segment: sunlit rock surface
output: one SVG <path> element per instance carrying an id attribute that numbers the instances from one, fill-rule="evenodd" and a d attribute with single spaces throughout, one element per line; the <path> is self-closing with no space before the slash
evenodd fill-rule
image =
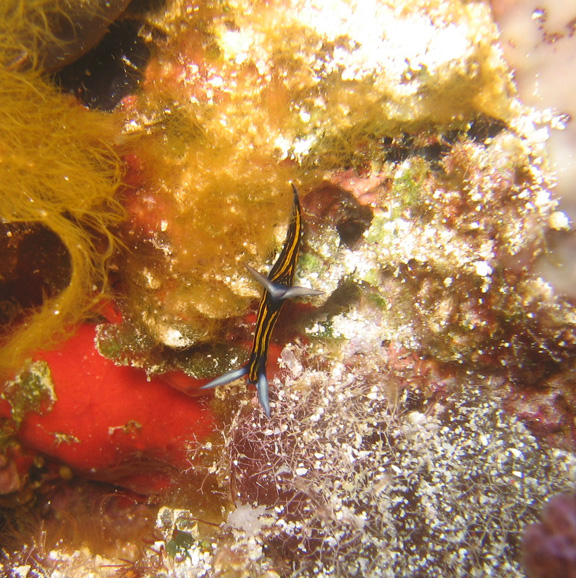
<path id="1" fill-rule="evenodd" d="M 514 0 L 507 1 L 493 0 L 493 7 L 496 20 L 501 31 L 501 43 L 504 55 L 514 72 L 514 78 L 522 101 L 540 111 L 543 116 L 551 119 L 548 149 L 557 180 L 554 190 L 560 198 L 560 205 L 573 222 L 576 216 L 576 107 L 574 96 L 576 89 L 576 76 L 573 72 L 576 61 L 576 37 L 574 33 L 576 14 L 576 2 L 555 0 L 518 2 Z M 576 276 L 574 262 L 576 251 L 575 234 L 562 235 L 552 240 L 552 255 L 540 264 L 540 270 L 559 292 L 575 297 Z"/>
<path id="2" fill-rule="evenodd" d="M 133 542 L 116 547 L 127 574 L 187 576 L 412 576 L 416 575 L 522 577 L 519 537 L 549 496 L 571 488 L 574 474 L 576 314 L 570 301 L 535 273 L 536 260 L 547 252 L 549 234 L 568 230 L 570 220 L 553 196 L 554 175 L 548 156 L 548 134 L 562 120 L 534 110 L 516 89 L 490 9 L 484 2 L 456 1 L 386 2 L 293 2 L 197 4 L 177 0 L 147 15 L 145 33 L 155 48 L 143 86 L 114 113 L 123 126 L 119 138 L 130 146 L 124 202 L 128 216 L 120 233 L 127 251 L 116 253 L 114 271 L 124 325 L 101 327 L 101 350 L 118 363 L 142 366 L 151 373 L 177 368 L 205 377 L 240 361 L 251 341 L 258 288 L 247 276 L 244 263 L 266 272 L 284 236 L 290 209 L 290 180 L 300 188 L 306 230 L 297 281 L 325 292 L 311 303 L 290 306 L 273 337 L 270 369 L 280 353 L 279 369 L 270 370 L 272 419 L 261 414 L 251 389 L 236 383 L 217 390 L 212 406 L 221 420 L 221 436 L 194 448 L 189 476 L 202 477 L 203 503 L 185 481 L 176 496 L 164 497 L 147 547 L 138 551 Z M 66 563 L 72 576 L 106 575 L 113 563 L 80 549 L 71 554 L 60 541 L 50 553 L 42 550 L 42 533 L 32 533 L 25 546 L 8 551 L 4 567 L 55 578 Z"/>

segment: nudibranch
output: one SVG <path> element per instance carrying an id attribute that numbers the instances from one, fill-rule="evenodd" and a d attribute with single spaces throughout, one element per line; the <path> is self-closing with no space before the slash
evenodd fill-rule
<path id="1" fill-rule="evenodd" d="M 297 188 L 292 184 L 293 194 L 293 206 L 291 220 L 282 251 L 274 264 L 267 277 L 261 274 L 250 266 L 246 264 L 248 270 L 265 289 L 259 305 L 254 338 L 251 352 L 248 363 L 239 369 L 228 372 L 204 385 L 201 389 L 206 389 L 230 383 L 246 375 L 248 382 L 257 386 L 258 398 L 267 417 L 270 417 L 269 386 L 266 374 L 266 367 L 270 337 L 279 315 L 283 304 L 288 298 L 319 295 L 322 291 L 292 285 L 299 253 L 302 234 L 302 225 L 301 208 Z"/>

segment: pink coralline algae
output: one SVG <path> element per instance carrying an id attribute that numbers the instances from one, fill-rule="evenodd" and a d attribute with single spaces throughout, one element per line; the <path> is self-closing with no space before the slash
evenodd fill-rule
<path id="1" fill-rule="evenodd" d="M 524 534 L 524 561 L 527 573 L 530 578 L 576 578 L 576 493 L 556 495 L 550 500 L 543 510 L 541 523 L 537 523 L 528 527 Z"/>

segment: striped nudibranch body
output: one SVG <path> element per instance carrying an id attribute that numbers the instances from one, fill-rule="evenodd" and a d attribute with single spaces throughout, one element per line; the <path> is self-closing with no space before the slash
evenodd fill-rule
<path id="1" fill-rule="evenodd" d="M 263 285 L 265 290 L 259 305 L 254 338 L 250 357 L 248 363 L 239 369 L 227 373 L 204 385 L 202 389 L 210 388 L 229 383 L 245 375 L 249 383 L 256 384 L 259 400 L 267 416 L 270 416 L 269 389 L 266 373 L 266 367 L 270 338 L 284 301 L 289 298 L 308 295 L 318 295 L 323 292 L 305 288 L 292 286 L 298 258 L 302 233 L 302 225 L 301 210 L 297 188 L 293 184 L 293 206 L 291 220 L 282 250 L 267 277 L 263 276 L 251 267 L 247 266 L 248 271 Z"/>

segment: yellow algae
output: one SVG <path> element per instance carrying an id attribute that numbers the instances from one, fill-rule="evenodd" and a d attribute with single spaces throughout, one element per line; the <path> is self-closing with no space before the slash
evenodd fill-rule
<path id="1" fill-rule="evenodd" d="M 46 300 L 38 310 L 30 312 L 24 323 L 5 328 L 0 346 L 0 375 L 6 375 L 17 369 L 32 349 L 46 346 L 65 335 L 72 325 L 82 319 L 98 300 L 101 292 L 106 290 L 107 280 L 106 264 L 115 246 L 115 239 L 110 229 L 122 219 L 123 210 L 115 195 L 123 172 L 121 162 L 113 148 L 115 128 L 109 117 L 83 109 L 68 97 L 63 96 L 33 72 L 24 73 L 0 68 L 0 217 L 3 223 L 39 224 L 56 234 L 68 251 L 71 272 L 69 283 L 56 297 Z"/>
<path id="2" fill-rule="evenodd" d="M 332 169 L 365 162 L 382 154 L 380 138 L 401 133 L 462 127 L 480 116 L 509 120 L 515 95 L 508 69 L 496 43 L 497 31 L 485 2 L 430 0 L 426 1 L 360 2 L 349 0 L 255 2 L 240 0 L 193 5 L 180 1 L 169 2 L 167 11 L 151 21 L 170 38 L 149 67 L 145 91 L 153 107 L 179 108 L 175 120 L 190 115 L 199 133 L 229 138 L 248 155 L 258 150 L 276 160 L 290 159 L 302 168 Z M 177 130 L 177 123 L 170 123 L 165 131 Z"/>
<path id="3" fill-rule="evenodd" d="M 479 116 L 509 117 L 513 94 L 507 70 L 492 42 L 497 35 L 485 3 L 464 1 L 376 2 L 292 0 L 288 2 L 209 2 L 196 4 L 174 0 L 148 21 L 165 34 L 147 71 L 142 94 L 124 109 L 124 126 L 141 166 L 142 187 L 129 202 L 133 225 L 124 238 L 134 251 L 119 263 L 125 293 L 124 312 L 163 345 L 181 347 L 213 339 L 222 329 L 222 320 L 242 314 L 260 289 L 245 273 L 244 262 L 263 271 L 282 239 L 290 211 L 289 181 L 302 185 L 303 195 L 330 171 L 381 163 L 385 158 L 384 138 L 402 133 L 436 132 L 465 126 Z M 110 146 L 115 137 L 111 119 L 75 108 L 34 75 L 13 75 L 14 69 L 42 65 L 41 46 L 65 44 L 53 25 L 71 9 L 68 1 L 11 0 L 0 7 L 0 19 L 7 31 L 0 40 L 0 62 L 4 64 L 2 94 L 6 125 L 13 124 L 0 139 L 2 167 L 11 166 L 4 179 L 6 221 L 42 223 L 61 237 L 70 255 L 72 274 L 69 287 L 52 304 L 37 313 L 47 336 L 65 322 L 81 318 L 95 293 L 106 284 L 105 262 L 114 246 L 109 227 L 118 221 L 121 211 L 113 196 L 120 178 L 118 160 Z M 35 336 L 27 341 L 9 340 L 13 356 L 36 344 Z M 21 339 L 37 330 L 20 329 Z M 34 201 L 11 206 L 28 196 Z M 478 22 L 487 23 L 480 36 Z M 33 187 L 26 179 L 36 174 Z M 97 1 L 85 4 L 99 10 Z M 95 247 L 101 235 L 107 240 Z"/>
<path id="4" fill-rule="evenodd" d="M 290 170 L 276 165 L 271 158 L 263 159 L 259 166 L 256 155 L 245 155 L 226 139 L 208 146 L 191 140 L 181 161 L 175 163 L 166 152 L 167 143 L 151 143 L 151 136 L 135 147 L 145 167 L 164 161 L 164 165 L 158 171 L 163 177 L 154 183 L 159 187 L 154 193 L 153 210 L 148 219 L 153 220 L 161 213 L 157 228 L 148 235 L 148 246 L 138 246 L 125 257 L 121 269 L 126 297 L 125 311 L 130 318 L 144 323 L 157 340 L 172 347 L 181 347 L 212 339 L 221 329 L 220 320 L 243 314 L 252 298 L 258 297 L 259 289 L 249 278 L 244 267 L 245 262 L 263 271 L 275 248 L 275 241 L 282 238 L 290 217 Z M 132 235 L 125 240 L 128 245 Z"/>
<path id="5" fill-rule="evenodd" d="M 254 84 L 257 88 L 241 95 L 255 106 L 266 109 L 267 99 L 262 96 L 272 90 L 283 93 L 266 112 L 271 121 L 267 124 L 269 145 L 277 145 L 277 153 L 283 153 L 305 166 L 334 169 L 351 164 L 361 164 L 380 155 L 379 138 L 400 133 L 461 127 L 481 115 L 497 118 L 510 117 L 513 91 L 509 72 L 495 43 L 497 32 L 485 3 L 476 2 L 374 2 L 294 0 L 290 2 L 234 2 L 227 17 L 213 22 L 214 35 L 223 60 L 239 67 L 239 75 L 252 67 L 258 70 L 260 82 Z"/>
<path id="6" fill-rule="evenodd" d="M 133 204 L 149 203 L 125 240 L 135 249 L 122 264 L 128 316 L 162 344 L 181 347 L 213 339 L 222 329 L 221 320 L 242 314 L 260 290 L 245 272 L 244 262 L 264 272 L 282 239 L 290 209 L 289 180 L 300 184 L 303 195 L 332 171 L 355 167 L 363 169 L 385 162 L 384 138 L 407 133 L 437 133 L 466 127 L 478 117 L 506 118 L 511 115 L 513 89 L 507 69 L 494 42 L 497 33 L 485 3 L 460 1 L 394 2 L 317 1 L 303 0 L 255 2 L 248 1 L 192 3 L 173 0 L 148 21 L 165 35 L 148 67 L 142 93 L 125 108 L 125 132 L 133 135 L 132 146 L 142 165 L 143 187 Z"/>
<path id="7" fill-rule="evenodd" d="M 0 5 L 0 64 L 12 68 L 26 68 L 50 70 L 63 66 L 78 58 L 100 39 L 111 22 L 120 14 L 127 4 L 129 0 L 1 0 Z"/>
<path id="8" fill-rule="evenodd" d="M 54 16 L 62 14 L 62 2 L 57 0 L 4 0 L 0 5 L 0 62 L 3 67 L 15 68 L 22 66 L 37 68 L 41 60 L 40 54 L 42 46 L 48 44 L 61 44 L 51 27 L 51 22 Z"/>
<path id="9" fill-rule="evenodd" d="M 326 307 L 292 327 L 314 339 L 310 345 L 289 344 L 281 354 L 284 386 L 276 388 L 275 424 L 262 422 L 245 391 L 216 399 L 215 411 L 223 417 L 241 408 L 225 432 L 229 453 L 215 465 L 213 440 L 194 455 L 211 511 L 223 504 L 214 495 L 233 496 L 237 507 L 227 521 L 235 530 L 203 540 L 177 524 L 178 510 L 160 512 L 157 526 L 179 572 L 193 572 L 198 565 L 219 572 L 249 568 L 259 575 L 280 568 L 307 573 L 379 575 L 403 553 L 414 553 L 399 571 L 410 577 L 436 559 L 436 567 L 476 566 L 463 540 L 413 541 L 422 528 L 398 523 L 398 503 L 427 517 L 433 509 L 451 514 L 454 504 L 443 499 L 459 475 L 446 448 L 462 441 L 443 421 L 456 419 L 480 425 L 481 454 L 492 436 L 495 460 L 511 425 L 489 396 L 502 386 L 501 374 L 530 359 L 523 350 L 548 347 L 550 331 L 540 332 L 529 303 L 520 272 L 542 249 L 544 226 L 555 206 L 546 192 L 547 177 L 534 162 L 532 147 L 509 129 L 513 97 L 507 70 L 500 60 L 486 3 L 467 0 L 410 1 L 169 2 L 179 13 L 158 27 L 167 32 L 148 71 L 145 90 L 124 104 L 124 128 L 131 137 L 135 187 L 123 195 L 129 219 L 122 227 L 123 240 L 133 251 L 116 257 L 127 323 L 100 326 L 101 351 L 119 363 L 141 364 L 151 373 L 180 366 L 199 377 L 212 377 L 241 364 L 242 342 L 253 325 L 226 318 L 244 314 L 249 301 L 261 291 L 244 270 L 244 262 L 264 272 L 283 236 L 290 212 L 290 179 L 301 185 L 308 228 L 300 267 L 320 277 L 311 285 L 326 290 Z M 338 211 L 350 212 L 340 186 L 375 212 L 350 244 L 339 231 Z M 472 544 L 486 558 L 516 574 L 516 553 L 498 545 Z M 424 442 L 440 466 L 436 486 L 427 482 L 415 457 Z M 406 443 L 403 462 L 381 451 L 384 433 L 394 430 Z M 414 488 L 391 482 L 424 478 L 425 508 L 414 510 Z M 515 466 L 496 479 L 512 490 L 529 471 Z M 539 451 L 537 443 L 517 427 L 509 441 L 515 459 L 519 442 Z M 460 479 L 468 480 L 479 455 L 463 454 Z M 262 557 L 279 541 L 288 545 L 277 559 Z M 555 332 L 566 321 L 548 311 L 545 319 Z M 473 513 L 456 520 L 461 527 L 478 528 Z M 565 485 L 572 462 L 563 461 L 557 482 Z M 236 341 L 214 344 L 228 326 Z M 156 568 L 148 554 L 134 568 Z M 297 506 L 286 520 L 285 495 Z M 511 507 L 514 529 L 526 523 Z M 286 491 L 272 504 L 280 477 Z M 303 528 L 311 528 L 312 541 L 299 541 Z M 315 555 L 316 535 L 329 547 Z M 384 553 L 373 569 L 368 562 L 375 551 Z M 335 538 L 346 547 L 329 557 Z M 63 549 L 56 548 L 50 556 L 65 563 Z M 139 425 L 128 421 L 118 426 L 132 432 Z M 195 504 L 189 518 L 205 517 Z M 495 513 L 502 504 L 500 491 L 492 506 Z M 62 203 L 62 219 L 75 222 Z M 58 443 L 75 441 L 57 432 Z M 321 204 L 324 199 L 338 204 L 336 210 Z M 392 528 L 394 536 L 382 536 L 381 528 Z M 367 485 L 357 477 L 359 462 Z"/>

